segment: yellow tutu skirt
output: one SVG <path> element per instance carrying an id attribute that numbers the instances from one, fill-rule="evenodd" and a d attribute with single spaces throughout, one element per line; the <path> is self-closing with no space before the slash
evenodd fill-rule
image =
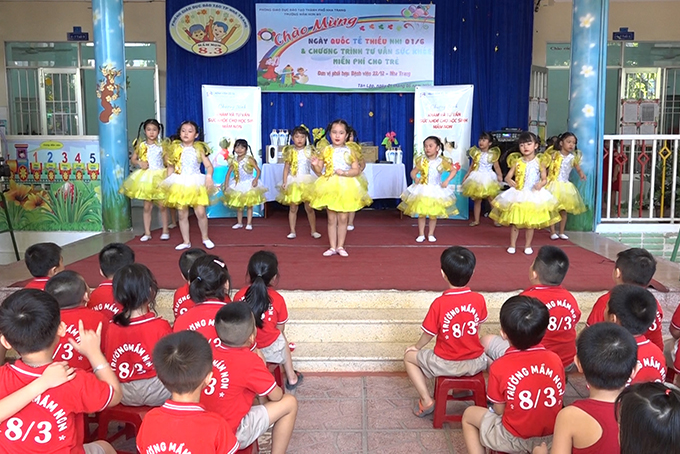
<path id="1" fill-rule="evenodd" d="M 443 188 L 439 185 L 421 184 L 411 184 L 401 196 L 402 201 L 397 207 L 405 214 L 412 217 L 417 216 L 424 216 L 432 218 L 448 218 L 459 213 L 455 205 L 456 199 L 452 188 Z"/>
<path id="2" fill-rule="evenodd" d="M 557 211 L 562 211 L 563 210 L 571 214 L 579 214 L 583 213 L 587 210 L 582 198 L 578 190 L 574 184 L 570 182 L 552 181 L 545 187 L 558 201 Z"/>
<path id="3" fill-rule="evenodd" d="M 138 169 L 131 174 L 124 182 L 119 192 L 132 199 L 155 201 L 162 201 L 165 197 L 165 193 L 161 185 L 163 181 L 167 176 L 166 169 L 153 170 L 147 169 Z"/>
<path id="4" fill-rule="evenodd" d="M 472 199 L 486 199 L 490 197 L 496 197 L 501 190 L 501 186 L 497 180 L 496 174 L 493 172 L 472 171 L 468 177 L 462 185 L 462 195 Z"/>
<path id="5" fill-rule="evenodd" d="M 519 228 L 526 229 L 538 229 L 547 227 L 560 221 L 559 213 L 556 211 L 557 201 L 545 188 L 537 191 L 531 190 L 518 190 L 514 188 L 510 188 L 496 197 L 492 203 L 492 209 L 490 216 L 493 220 L 502 225 L 514 225 Z"/>
<path id="6" fill-rule="evenodd" d="M 228 207 L 238 209 L 260 205 L 266 202 L 266 198 L 265 195 L 268 190 L 258 179 L 258 185 L 255 187 L 252 186 L 253 179 L 248 179 L 236 183 L 232 182 L 223 192 L 222 202 Z"/>
<path id="7" fill-rule="evenodd" d="M 287 180 L 287 184 L 285 189 L 281 188 L 281 186 L 277 186 L 278 191 L 279 191 L 276 197 L 276 201 L 284 205 L 297 205 L 302 203 L 311 201 L 314 193 L 314 183 L 317 178 L 313 175 L 304 175 L 295 177 L 289 176 Z"/>
<path id="8" fill-rule="evenodd" d="M 328 178 L 323 176 L 317 179 L 313 186 L 314 194 L 310 204 L 313 208 L 318 210 L 326 208 L 333 211 L 340 212 L 355 212 L 372 203 L 372 200 L 368 194 L 367 189 L 362 183 L 359 177 L 347 177 L 334 174 Z"/>
<path id="9" fill-rule="evenodd" d="M 205 186 L 205 175 L 201 174 L 186 175 L 174 173 L 163 181 L 161 185 L 165 194 L 165 198 L 164 205 L 171 208 L 182 208 L 200 206 L 207 206 L 211 204 L 210 199 L 211 194 Z"/>

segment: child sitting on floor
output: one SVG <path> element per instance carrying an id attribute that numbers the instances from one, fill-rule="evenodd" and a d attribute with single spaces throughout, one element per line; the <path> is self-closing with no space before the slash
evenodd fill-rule
<path id="1" fill-rule="evenodd" d="M 504 303 L 500 311 L 501 336 L 508 339 L 511 346 L 504 355 L 492 363 L 489 369 L 487 399 L 493 403 L 493 412 L 485 407 L 471 406 L 464 411 L 462 422 L 463 435 L 469 454 L 485 454 L 485 448 L 505 452 L 530 452 L 542 443 L 551 444 L 556 417 L 563 404 L 562 400 L 565 390 L 565 375 L 561 360 L 558 355 L 545 349 L 540 343 L 549 325 L 549 312 L 546 306 L 535 298 L 524 296 L 513 296 Z"/>
<path id="2" fill-rule="evenodd" d="M 223 306 L 218 312 L 215 318 L 215 327 L 222 343 L 213 347 L 213 379 L 204 390 L 201 399 L 207 409 L 221 414 L 235 433 L 239 443 L 244 448 L 250 446 L 273 425 L 271 450 L 271 454 L 285 454 L 291 438 L 297 414 L 297 400 L 290 394 L 284 394 L 260 357 L 250 349 L 256 338 L 255 321 L 251 310 L 245 302 L 235 302 Z M 268 402 L 262 405 L 253 405 L 253 401 L 256 396 L 268 398 Z"/>
<path id="3" fill-rule="evenodd" d="M 530 268 L 529 276 L 532 287 L 527 288 L 521 295 L 533 297 L 544 303 L 549 310 L 550 315 L 548 329 L 541 343 L 547 349 L 554 352 L 560 356 L 566 371 L 571 371 L 574 367 L 574 358 L 576 354 L 576 326 L 581 316 L 581 312 L 573 295 L 561 286 L 569 267 L 569 258 L 560 248 L 552 246 L 542 246 Z M 493 360 L 497 359 L 502 356 L 509 347 L 509 343 L 496 335 L 482 336 L 481 342 L 488 356 Z"/>
<path id="4" fill-rule="evenodd" d="M 80 355 L 75 354 L 70 342 L 72 338 L 76 343 L 79 341 L 78 330 L 79 321 L 82 321 L 84 328 L 90 330 L 95 331 L 100 324 L 102 325 L 100 349 L 104 346 L 108 329 L 109 321 L 101 312 L 94 311 L 86 307 L 89 297 L 89 289 L 83 277 L 75 271 L 65 270 L 54 276 L 50 279 L 45 287 L 45 291 L 53 296 L 59 304 L 61 320 L 65 325 L 65 335 L 61 337 L 54 353 L 54 359 L 67 362 L 69 366 L 91 371 L 91 366 L 88 360 Z"/>
<path id="5" fill-rule="evenodd" d="M 648 287 L 656 271 L 656 260 L 647 250 L 640 248 L 631 248 L 618 253 L 614 271 L 612 276 L 615 284 L 633 284 L 644 288 Z M 657 303 L 657 308 L 656 317 L 649 330 L 645 333 L 645 337 L 660 348 L 663 352 L 664 346 L 662 332 L 662 326 L 663 312 L 661 306 Z M 610 293 L 608 292 L 597 300 L 591 311 L 586 323 L 588 327 L 599 322 L 605 321 L 605 310 Z"/>
<path id="6" fill-rule="evenodd" d="M 46 283 L 50 278 L 64 269 L 63 265 L 62 250 L 56 243 L 38 243 L 27 248 L 24 255 L 25 263 L 33 278 L 30 282 L 26 284 L 25 288 L 44 290 Z"/>
<path id="7" fill-rule="evenodd" d="M 212 373 L 212 354 L 210 346 L 204 337 L 198 333 L 190 331 L 184 331 L 163 337 L 156 345 L 153 352 L 153 363 L 161 382 L 173 395 L 160 407 L 152 410 L 145 416 L 136 438 L 136 446 L 140 453 L 158 452 L 159 446 L 182 446 L 178 451 L 199 454 L 233 454 L 240 448 L 234 434 L 224 419 L 218 414 L 208 411 L 199 403 L 202 391 L 215 379 Z"/>
<path id="8" fill-rule="evenodd" d="M 578 339 L 578 352 L 575 361 L 577 369 L 584 374 L 589 390 L 589 398 L 576 401 L 571 405 L 562 409 L 557 416 L 551 454 L 570 454 L 574 452 L 585 454 L 619 453 L 618 427 L 615 416 L 614 403 L 635 370 L 637 361 L 635 339 L 623 328 L 612 323 L 599 323 L 582 331 Z M 548 454 L 547 444 L 534 449 L 533 454 Z"/>
<path id="9" fill-rule="evenodd" d="M 647 290 L 638 286 L 626 284 L 614 286 L 610 294 L 609 301 L 605 313 L 605 318 L 609 321 L 620 325 L 633 335 L 637 343 L 637 353 L 638 365 L 640 369 L 632 380 L 632 383 L 655 381 L 664 382 L 666 377 L 666 362 L 662 350 L 645 338 L 644 334 L 654 322 L 656 311 L 656 301 L 652 294 Z"/>
<path id="10" fill-rule="evenodd" d="M 110 320 L 122 310 L 121 304 L 117 302 L 114 297 L 112 284 L 115 273 L 120 269 L 135 262 L 135 255 L 133 250 L 125 244 L 121 243 L 110 243 L 101 250 L 98 257 L 100 268 L 100 274 L 106 279 L 91 293 L 88 304 L 88 308 L 101 312 Z"/>
<path id="11" fill-rule="evenodd" d="M 189 292 L 190 288 L 189 272 L 196 259 L 206 255 L 206 253 L 203 249 L 197 248 L 192 248 L 184 251 L 181 255 L 179 261 L 179 267 L 182 275 L 186 283 L 175 291 L 173 299 L 173 314 L 175 318 L 184 313 L 190 308 L 195 306 L 195 303 L 191 300 Z"/>
<path id="12" fill-rule="evenodd" d="M 407 348 L 404 357 L 405 368 L 420 397 L 418 404 L 414 409 L 415 416 L 422 417 L 433 413 L 435 403 L 427 388 L 427 379 L 439 376 L 471 376 L 487 369 L 487 360 L 478 336 L 479 326 L 487 319 L 487 312 L 484 296 L 471 291 L 467 285 L 475 269 L 476 259 L 471 251 L 463 247 L 453 246 L 443 252 L 440 259 L 442 276 L 450 288 L 431 304 L 421 328 L 423 332 L 417 343 Z M 423 349 L 435 335 L 436 339 L 434 350 Z"/>

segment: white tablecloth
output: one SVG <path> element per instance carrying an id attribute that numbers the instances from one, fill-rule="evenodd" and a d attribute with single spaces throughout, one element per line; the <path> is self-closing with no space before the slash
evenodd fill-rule
<path id="1" fill-rule="evenodd" d="M 368 192 L 372 199 L 398 199 L 407 186 L 405 170 L 404 164 L 386 164 L 367 163 L 364 173 L 369 183 Z M 263 164 L 262 173 L 262 182 L 269 190 L 265 195 L 268 202 L 276 200 L 277 191 L 276 186 L 282 182 L 284 163 L 270 164 Z"/>

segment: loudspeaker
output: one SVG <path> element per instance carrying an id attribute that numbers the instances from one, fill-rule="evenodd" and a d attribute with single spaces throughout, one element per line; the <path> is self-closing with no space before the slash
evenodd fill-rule
<path id="1" fill-rule="evenodd" d="M 266 162 L 269 163 L 277 163 L 278 161 L 278 149 L 277 147 L 273 145 L 269 145 L 266 150 Z"/>

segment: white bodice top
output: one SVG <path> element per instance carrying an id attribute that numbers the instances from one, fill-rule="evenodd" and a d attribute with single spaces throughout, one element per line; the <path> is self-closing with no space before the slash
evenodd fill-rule
<path id="1" fill-rule="evenodd" d="M 248 180 L 254 180 L 254 167 L 251 167 L 248 163 L 249 158 L 245 157 L 244 159 L 238 162 L 238 166 L 239 180 L 241 182 Z M 251 168 L 249 173 L 246 167 Z"/>
<path id="2" fill-rule="evenodd" d="M 428 180 L 426 184 L 433 185 L 440 185 L 442 181 L 442 174 L 440 171 L 442 164 L 442 157 L 437 155 L 437 158 L 433 160 L 429 160 L 428 167 Z"/>
<path id="3" fill-rule="evenodd" d="M 197 157 L 198 153 L 194 147 L 190 146 L 188 147 L 184 147 L 180 158 L 181 164 L 181 170 L 182 174 L 187 175 L 195 175 L 201 173 L 200 168 L 200 163 Z"/>
<path id="4" fill-rule="evenodd" d="M 563 154 L 561 164 L 558 175 L 557 180 L 561 182 L 568 182 L 573 167 L 573 163 L 575 155 L 572 152 L 565 156 Z"/>
<path id="5" fill-rule="evenodd" d="M 525 170 L 524 186 L 523 186 L 522 190 L 532 190 L 536 184 L 540 181 L 541 177 L 539 160 L 535 157 L 532 161 L 526 163 Z"/>
<path id="6" fill-rule="evenodd" d="M 349 160 L 351 152 L 348 147 L 334 147 L 333 158 L 333 170 L 349 171 L 351 168 L 351 163 L 346 162 Z"/>
<path id="7" fill-rule="evenodd" d="M 301 176 L 311 174 L 312 172 L 311 162 L 308 156 L 308 152 L 310 154 L 312 153 L 308 146 L 300 150 L 295 150 L 297 153 L 297 176 Z"/>
<path id="8" fill-rule="evenodd" d="M 146 143 L 147 151 L 147 156 L 146 156 L 149 167 L 148 166 L 149 170 L 161 170 L 165 169 L 163 158 L 163 150 L 161 146 L 155 143 L 154 144 L 150 144 Z"/>
<path id="9" fill-rule="evenodd" d="M 493 167 L 493 160 L 492 162 L 493 154 L 491 153 L 482 151 L 480 155 L 479 162 L 477 170 L 481 172 L 494 172 Z"/>

